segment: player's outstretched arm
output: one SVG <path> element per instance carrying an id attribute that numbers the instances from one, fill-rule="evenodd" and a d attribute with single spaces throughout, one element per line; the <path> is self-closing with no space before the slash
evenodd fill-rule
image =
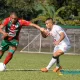
<path id="1" fill-rule="evenodd" d="M 30 26 L 32 26 L 40 30 L 42 35 L 42 37 L 46 38 L 49 34 L 49 32 L 43 28 L 42 28 L 39 26 L 33 23 L 30 23 Z"/>
<path id="2" fill-rule="evenodd" d="M 34 27 L 38 29 L 42 32 L 44 32 L 44 28 L 42 28 L 39 26 L 33 23 L 30 23 L 30 26 Z"/>
<path id="3" fill-rule="evenodd" d="M 3 32 L 4 25 L 1 24 L 0 27 L 0 33 L 3 34 L 4 37 L 8 36 L 8 32 L 7 34 L 4 30 Z"/>

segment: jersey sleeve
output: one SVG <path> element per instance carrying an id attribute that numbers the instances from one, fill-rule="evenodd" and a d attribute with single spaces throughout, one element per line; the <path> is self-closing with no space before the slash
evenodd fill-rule
<path id="1" fill-rule="evenodd" d="M 29 26 L 31 22 L 29 21 L 24 20 L 20 20 L 21 27 L 22 26 Z"/>
<path id="2" fill-rule="evenodd" d="M 58 27 L 57 25 L 56 30 L 59 34 L 62 32 L 64 32 L 62 28 L 59 26 Z"/>
<path id="3" fill-rule="evenodd" d="M 5 26 L 8 24 L 9 20 L 9 18 L 7 18 L 3 20 L 2 25 Z"/>

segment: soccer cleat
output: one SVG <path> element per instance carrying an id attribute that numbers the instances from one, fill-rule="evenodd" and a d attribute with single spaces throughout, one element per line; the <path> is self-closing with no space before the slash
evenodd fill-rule
<path id="1" fill-rule="evenodd" d="M 42 68 L 41 71 L 44 72 L 48 72 L 47 68 Z"/>
<path id="2" fill-rule="evenodd" d="M 57 72 L 61 70 L 63 68 L 61 66 L 58 68 L 53 69 L 53 72 Z"/>

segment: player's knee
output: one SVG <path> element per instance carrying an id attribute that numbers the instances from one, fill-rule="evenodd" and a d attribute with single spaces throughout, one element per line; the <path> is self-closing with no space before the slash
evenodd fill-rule
<path id="1" fill-rule="evenodd" d="M 57 56 L 53 56 L 54 60 L 55 59 L 59 58 Z"/>
<path id="2" fill-rule="evenodd" d="M 58 57 L 59 55 L 56 53 L 53 54 L 54 57 Z"/>
<path id="3" fill-rule="evenodd" d="M 13 54 L 14 54 L 15 50 L 10 49 L 9 52 Z"/>
<path id="4" fill-rule="evenodd" d="M 61 55 L 65 53 L 62 51 L 58 51 L 56 52 L 52 55 L 56 57 Z"/>

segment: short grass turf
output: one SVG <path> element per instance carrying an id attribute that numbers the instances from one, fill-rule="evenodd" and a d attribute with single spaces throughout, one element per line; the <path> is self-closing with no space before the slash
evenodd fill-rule
<path id="1" fill-rule="evenodd" d="M 55 73 L 52 71 L 51 70 L 46 73 L 44 73 L 40 71 L 18 71 L 14 70 L 16 71 L 10 71 L 0 72 L 0 80 L 80 80 L 80 74 L 74 74 L 76 75 L 69 74 L 59 75 L 56 73 Z M 28 53 L 24 53 L 16 52 L 14 55 L 13 59 L 6 65 L 7 69 L 40 69 L 46 67 L 50 60 L 51 60 L 52 56 L 52 54 L 42 54 L 38 53 L 38 54 L 33 53 L 35 54 L 30 53 L 26 54 Z M 64 55 L 60 57 L 60 60 L 62 61 L 60 61 L 63 68 L 64 69 L 68 69 L 73 70 L 71 69 L 75 70 L 80 69 L 80 56 L 78 55 Z M 5 58 L 7 54 L 6 52 L 0 61 L 0 62 L 4 62 L 3 61 Z M 52 70 L 55 66 L 55 65 L 51 68 Z"/>

